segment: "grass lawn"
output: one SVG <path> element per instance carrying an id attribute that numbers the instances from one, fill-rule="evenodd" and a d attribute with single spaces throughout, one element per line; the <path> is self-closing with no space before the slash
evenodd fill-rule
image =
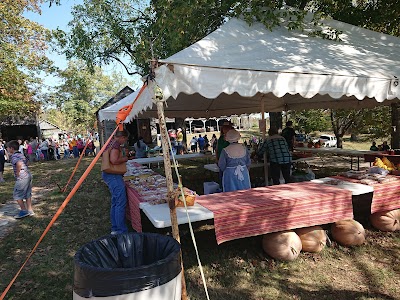
<path id="1" fill-rule="evenodd" d="M 217 245 L 212 223 L 200 223 L 195 225 L 195 233 L 211 299 L 249 299 L 253 300 L 270 299 L 330 299 L 334 300 L 363 299 L 400 299 L 400 232 L 392 233 L 383 233 L 367 227 L 367 241 L 365 245 L 354 248 L 346 248 L 333 244 L 333 247 L 326 248 L 319 254 L 302 253 L 296 261 L 289 263 L 275 261 L 262 252 L 260 236 L 232 241 Z M 100 176 L 100 167 L 99 162 L 45 238 L 9 292 L 6 299 L 72 299 L 72 290 L 74 269 L 73 256 L 81 246 L 92 240 L 109 233 L 110 229 L 109 216 L 110 197 L 108 191 Z M 4 289 L 17 271 L 36 242 L 67 194 L 60 193 L 57 184 L 62 187 L 68 179 L 77 160 L 38 163 L 31 165 L 36 193 L 42 193 L 35 206 L 36 216 L 18 221 L 11 234 L 0 240 L 0 292 Z M 186 226 L 180 226 L 182 248 L 188 294 L 190 299 L 206 299 L 197 265 L 194 249 Z M 215 174 L 204 171 L 202 167 L 206 159 L 180 161 L 180 169 L 184 185 L 202 193 L 202 182 L 207 181 L 216 181 Z M 0 185 L 0 206 L 12 197 L 13 184 L 10 169 L 6 169 L 7 184 Z M 70 190 L 89 164 L 92 158 L 84 158 L 74 179 L 70 186 Z M 323 169 L 313 169 L 319 178 L 336 173 L 341 169 L 331 167 Z M 144 231 L 155 231 L 148 221 L 144 220 Z M 262 181 L 261 175 L 252 169 L 252 178 Z"/>

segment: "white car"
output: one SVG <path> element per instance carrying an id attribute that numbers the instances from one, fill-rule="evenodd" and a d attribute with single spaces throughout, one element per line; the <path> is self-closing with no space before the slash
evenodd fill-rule
<path id="1" fill-rule="evenodd" d="M 319 141 L 321 145 L 321 146 L 326 147 L 336 147 L 337 145 L 337 141 L 336 136 L 330 135 L 322 135 L 318 138 L 313 140 L 314 144 L 315 143 Z"/>

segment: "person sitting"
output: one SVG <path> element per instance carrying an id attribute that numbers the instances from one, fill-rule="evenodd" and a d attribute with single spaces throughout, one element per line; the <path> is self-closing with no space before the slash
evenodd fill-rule
<path id="1" fill-rule="evenodd" d="M 139 137 L 137 142 L 134 144 L 134 148 L 136 155 L 135 153 L 135 158 L 143 158 L 147 157 L 148 146 L 144 143 L 143 138 L 144 137 Z"/>
<path id="2" fill-rule="evenodd" d="M 224 139 L 230 143 L 227 147 L 222 149 L 219 159 L 218 164 L 219 167 L 222 172 L 222 187 L 224 192 L 249 189 L 251 188 L 250 178 L 248 169 L 250 166 L 251 162 L 249 153 L 246 148 L 242 144 L 238 143 L 241 136 L 239 132 L 234 129 L 230 129 L 226 134 Z"/>
<path id="3" fill-rule="evenodd" d="M 85 151 L 85 156 L 89 156 L 91 154 L 95 155 L 94 149 L 95 149 L 94 145 L 93 140 L 92 141 L 91 139 L 87 141 L 88 143 L 87 147 Z"/>
<path id="4" fill-rule="evenodd" d="M 382 151 L 386 151 L 390 150 L 390 147 L 387 143 L 387 141 L 384 141 L 382 145 Z"/>
<path id="5" fill-rule="evenodd" d="M 370 151 L 377 151 L 380 149 L 376 146 L 376 142 L 374 141 L 373 140 L 372 145 L 370 148 Z"/>

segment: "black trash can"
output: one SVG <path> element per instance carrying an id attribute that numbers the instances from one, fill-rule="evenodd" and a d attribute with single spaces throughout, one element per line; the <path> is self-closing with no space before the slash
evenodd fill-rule
<path id="1" fill-rule="evenodd" d="M 88 243 L 78 250 L 74 257 L 75 270 L 74 275 L 73 300 L 79 300 L 89 298 L 107 300 L 115 299 L 122 300 L 165 300 L 181 299 L 181 274 L 180 245 L 173 237 L 150 233 L 127 233 L 123 234 L 106 236 Z"/>

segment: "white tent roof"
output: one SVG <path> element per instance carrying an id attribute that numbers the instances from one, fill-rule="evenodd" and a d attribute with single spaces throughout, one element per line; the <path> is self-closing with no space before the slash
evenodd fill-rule
<path id="1" fill-rule="evenodd" d="M 163 65 L 156 69 L 156 82 L 162 90 L 167 101 L 166 116 L 173 117 L 207 117 L 255 112 L 260 111 L 260 100 L 264 99 L 265 111 L 295 110 L 313 108 L 350 108 L 373 107 L 385 100 L 400 99 L 400 39 L 389 35 L 382 34 L 333 20 L 324 21 L 324 24 L 341 31 L 341 41 L 333 41 L 307 35 L 307 29 L 303 32 L 297 30 L 291 31 L 282 26 L 270 31 L 262 24 L 256 23 L 251 26 L 239 19 L 232 19 L 198 42 L 162 61 Z M 134 108 L 128 121 L 146 109 L 142 117 L 156 116 L 156 108 L 151 99 L 153 89 L 151 86 Z M 119 102 L 106 109 L 119 107 Z"/>

